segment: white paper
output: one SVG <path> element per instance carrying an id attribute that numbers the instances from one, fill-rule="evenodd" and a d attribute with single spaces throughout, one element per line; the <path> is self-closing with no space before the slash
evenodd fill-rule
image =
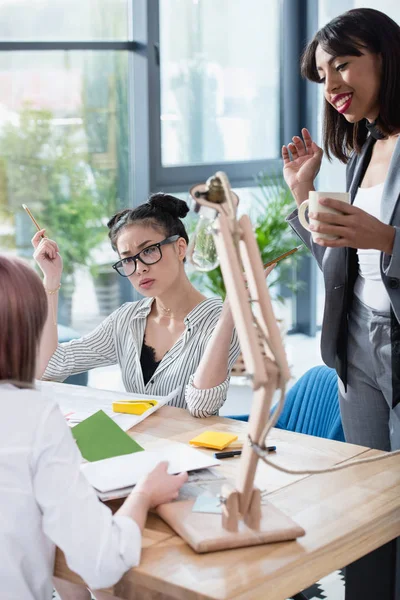
<path id="1" fill-rule="evenodd" d="M 196 496 L 205 491 L 203 490 L 208 490 L 211 485 L 226 479 L 224 474 L 216 472 L 219 470 L 208 468 L 196 470 L 189 472 L 188 482 L 182 487 L 177 501 L 181 501 L 183 499 L 187 499 L 185 495 L 188 489 L 192 490 L 196 488 L 200 491 L 196 495 Z M 124 488 L 116 489 L 106 492 L 101 492 L 95 489 L 97 496 L 103 501 L 124 498 L 128 496 L 135 486 L 129 486 Z"/>
<path id="2" fill-rule="evenodd" d="M 175 389 L 167 396 L 145 395 L 111 391 L 55 382 L 37 381 L 36 386 L 42 393 L 55 400 L 59 405 L 62 412 L 66 417 L 68 424 L 72 427 L 102 409 L 122 430 L 126 431 L 142 421 L 156 411 L 162 406 L 171 401 L 179 392 L 180 388 Z M 141 415 L 122 414 L 113 412 L 112 407 L 112 403 L 119 400 L 129 400 L 150 399 L 157 400 L 157 405 L 151 408 Z"/>
<path id="3" fill-rule="evenodd" d="M 209 468 L 190 471 L 189 473 L 188 482 L 181 489 L 177 501 L 180 501 L 189 497 L 188 491 L 197 489 L 198 493 L 191 495 L 198 495 L 208 489 L 211 483 L 215 483 L 216 481 L 225 480 L 225 476 L 217 470 Z M 106 492 L 100 492 L 99 490 L 95 490 L 97 495 L 102 501 L 106 501 L 123 498 L 126 498 L 134 488 L 134 486 L 129 486 L 127 487 L 113 490 Z"/>
<path id="4" fill-rule="evenodd" d="M 159 447 L 155 450 L 144 451 L 89 463 L 82 464 L 81 469 L 86 478 L 93 487 L 103 493 L 120 490 L 135 485 L 141 477 L 147 474 L 161 461 L 168 461 L 169 465 L 168 470 L 169 474 L 176 474 L 181 472 L 207 468 L 213 466 L 219 465 L 220 461 L 209 454 L 204 453 L 185 444 L 168 442 L 164 447 Z"/>

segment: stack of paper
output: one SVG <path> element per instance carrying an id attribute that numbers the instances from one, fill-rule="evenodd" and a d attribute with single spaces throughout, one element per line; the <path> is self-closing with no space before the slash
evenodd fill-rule
<path id="1" fill-rule="evenodd" d="M 37 388 L 41 390 L 42 394 L 47 395 L 58 402 L 62 412 L 66 417 L 69 425 L 73 427 L 82 421 L 100 410 L 107 414 L 120 428 L 126 431 L 142 421 L 163 406 L 172 400 L 179 392 L 180 388 L 175 389 L 167 396 L 151 396 L 151 400 L 156 400 L 157 404 L 140 415 L 130 414 L 122 414 L 113 412 L 112 406 L 113 402 L 120 400 L 148 400 L 149 396 L 145 395 L 110 391 L 53 382 L 37 381 L 36 384 Z"/>
<path id="2" fill-rule="evenodd" d="M 81 464 L 81 470 L 89 482 L 96 490 L 100 498 L 107 499 L 127 496 L 139 479 L 150 472 L 161 461 L 169 462 L 168 471 L 171 475 L 186 471 L 191 471 L 219 465 L 220 461 L 207 454 L 189 447 L 185 444 L 169 442 L 163 447 L 159 447 L 155 450 L 143 451 L 89 463 Z"/>

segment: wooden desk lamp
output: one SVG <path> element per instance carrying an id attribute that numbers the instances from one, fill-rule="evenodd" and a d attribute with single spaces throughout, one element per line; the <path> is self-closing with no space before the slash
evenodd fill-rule
<path id="1" fill-rule="evenodd" d="M 197 553 L 262 544 L 270 542 L 291 540 L 304 535 L 305 531 L 270 503 L 261 502 L 261 493 L 253 484 L 260 452 L 265 448 L 266 435 L 277 419 L 279 410 L 270 418 L 271 401 L 275 390 L 279 388 L 283 397 L 286 384 L 290 377 L 289 368 L 265 280 L 264 269 L 249 217 L 245 214 L 238 220 L 236 216 L 237 197 L 231 190 L 227 176 L 222 172 L 218 172 L 205 183 L 191 187 L 190 193 L 195 203 L 196 212 L 215 215 L 212 232 L 247 372 L 252 382 L 254 393 L 248 428 L 248 443 L 244 444 L 235 489 L 223 485 L 221 492 L 222 514 L 191 512 L 195 500 L 189 500 L 167 504 L 158 508 L 157 512 Z M 267 358 L 262 355 L 257 336 L 257 329 L 261 333 Z M 243 275 L 243 271 L 247 279 L 247 289 Z"/>

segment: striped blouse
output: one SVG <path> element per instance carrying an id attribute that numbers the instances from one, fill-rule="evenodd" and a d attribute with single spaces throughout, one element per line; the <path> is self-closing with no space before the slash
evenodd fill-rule
<path id="1" fill-rule="evenodd" d="M 198 304 L 184 319 L 185 330 L 170 350 L 165 354 L 149 382 L 145 386 L 140 362 L 140 358 L 147 318 L 150 312 L 153 298 L 146 298 L 137 302 L 125 303 L 108 317 L 92 332 L 81 338 L 59 345 L 51 358 L 43 376 L 44 380 L 62 381 L 69 376 L 94 368 L 117 364 L 121 367 L 123 381 L 127 392 L 151 395 L 166 395 L 181 385 L 181 392 L 171 401 L 171 405 L 188 409 L 193 416 L 206 417 L 217 413 L 226 400 L 229 383 L 229 373 L 240 352 L 240 348 L 236 331 L 232 335 L 226 378 L 220 385 L 209 389 L 198 389 L 193 386 L 194 375 L 219 318 L 222 308 L 222 301 L 217 298 L 206 299 Z"/>

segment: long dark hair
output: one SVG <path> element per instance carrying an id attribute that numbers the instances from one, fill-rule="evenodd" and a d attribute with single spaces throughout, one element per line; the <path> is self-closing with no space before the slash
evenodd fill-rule
<path id="1" fill-rule="evenodd" d="M 361 8 L 351 10 L 335 18 L 318 31 L 303 53 L 301 64 L 302 75 L 311 81 L 321 82 L 316 66 L 315 53 L 318 45 L 331 56 L 362 56 L 363 50 L 382 55 L 382 67 L 381 84 L 379 92 L 379 114 L 377 125 L 384 135 L 389 135 L 400 128 L 400 26 L 393 20 L 382 12 L 373 9 Z M 323 138 L 324 149 L 329 159 L 333 155 L 343 162 L 347 162 L 352 151 L 359 153 L 367 137 L 368 131 L 363 122 L 350 123 L 324 99 L 324 115 Z"/>
<path id="2" fill-rule="evenodd" d="M 178 235 L 189 242 L 188 234 L 181 219 L 185 217 L 189 211 L 187 204 L 183 201 L 171 195 L 161 193 L 157 193 L 150 196 L 146 203 L 140 205 L 133 209 L 125 209 L 118 212 L 111 218 L 107 224 L 109 231 L 109 237 L 111 241 L 112 248 L 117 252 L 117 240 L 122 229 L 129 225 L 140 223 L 146 226 L 150 226 L 161 231 L 167 237 Z"/>
<path id="3" fill-rule="evenodd" d="M 37 351 L 48 311 L 47 297 L 42 282 L 39 277 L 29 265 L 17 258 L 0 255 L 0 381 L 9 381 L 22 387 L 32 385 L 34 380 Z"/>

